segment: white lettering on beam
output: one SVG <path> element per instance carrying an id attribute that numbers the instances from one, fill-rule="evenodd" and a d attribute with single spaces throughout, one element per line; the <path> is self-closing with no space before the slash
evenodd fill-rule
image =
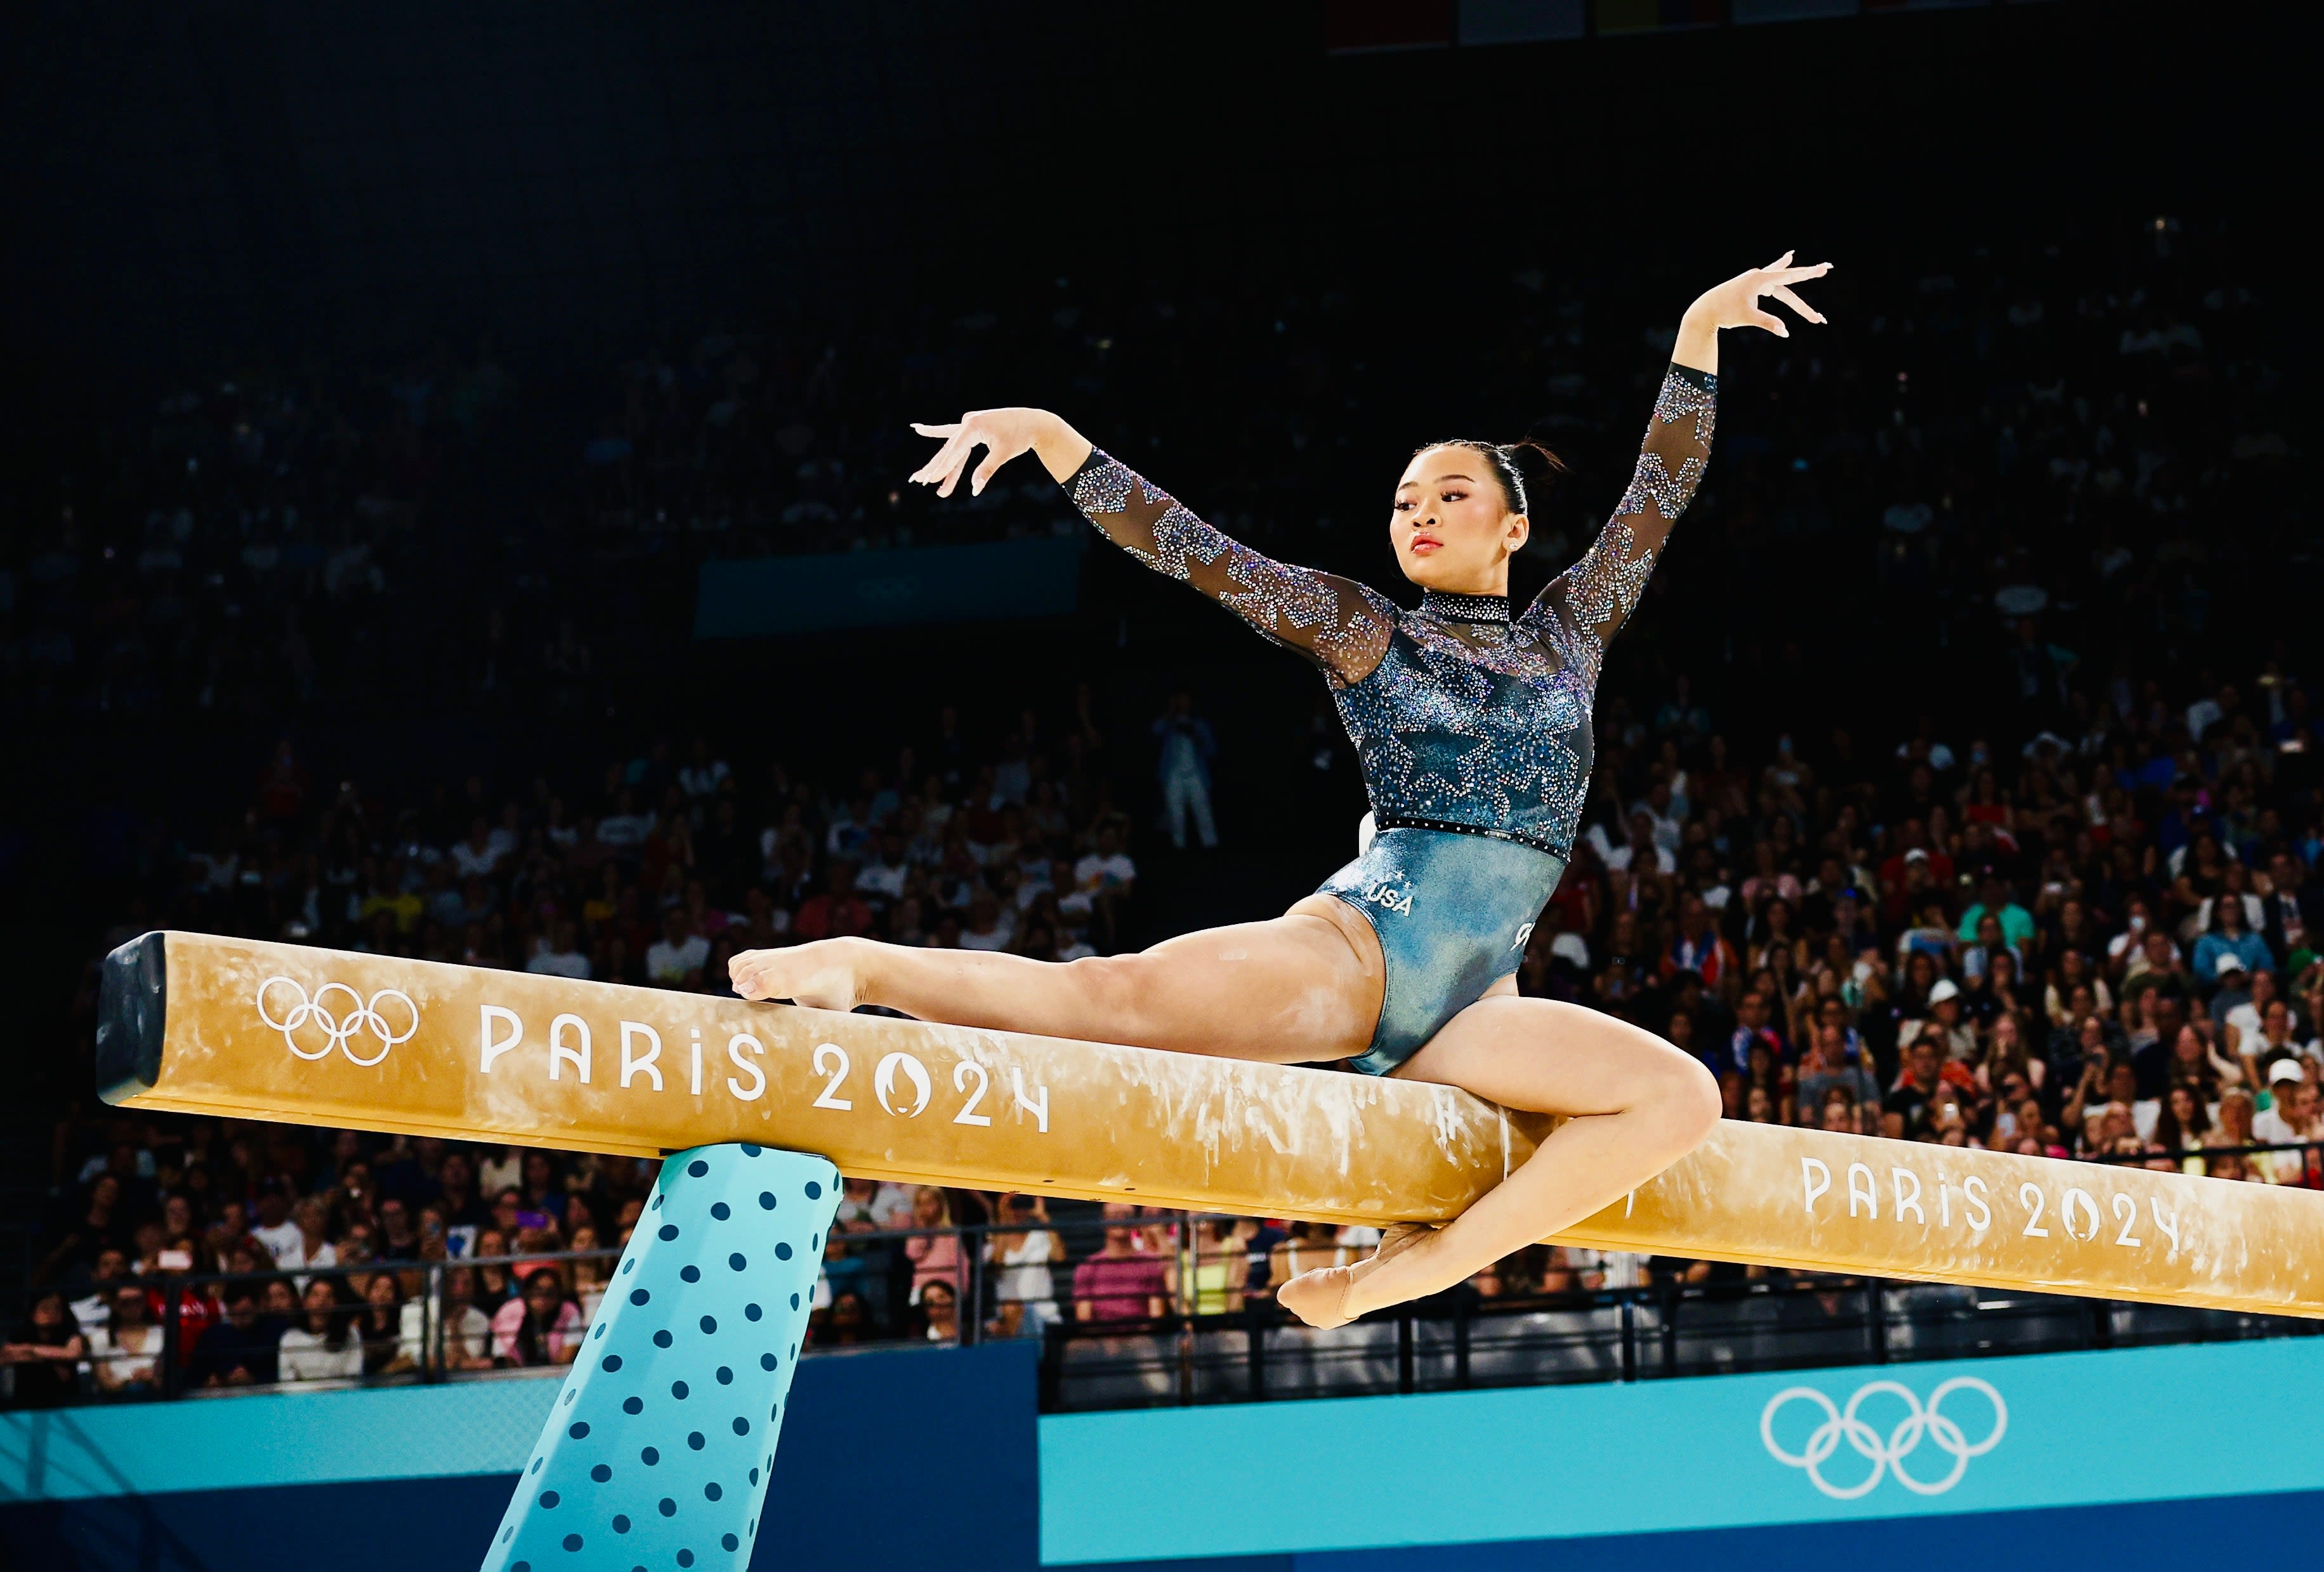
<path id="1" fill-rule="evenodd" d="M 1860 1199 L 1864 1203 L 1868 1216 L 1876 1221 L 1878 1216 L 1878 1209 L 1876 1178 L 1869 1167 L 1860 1162 L 1851 1162 L 1847 1170 L 1849 1208 L 1849 1216 L 1853 1219 L 1858 1214 L 1858 1204 Z M 1860 1188 L 1858 1183 L 1859 1175 L 1862 1181 Z"/>
<path id="2" fill-rule="evenodd" d="M 1991 1208 L 1987 1199 L 1987 1187 L 1982 1177 L 1971 1175 L 1962 1184 L 1965 1205 L 1973 1232 L 1982 1234 L 1990 1227 L 1992 1221 Z"/>
<path id="3" fill-rule="evenodd" d="M 620 1087 L 627 1090 L 633 1077 L 641 1073 L 650 1077 L 653 1089 L 658 1093 L 664 1088 L 658 1062 L 663 1047 L 658 1031 L 650 1025 L 623 1020 L 620 1024 L 621 1063 Z M 641 1057 L 633 1057 L 632 1044 L 641 1038 L 650 1046 Z"/>
<path id="4" fill-rule="evenodd" d="M 1892 1168 L 1892 1179 L 1895 1220 L 1901 1224 L 1908 1209 L 1925 1229 L 1927 1221 L 1921 1201 L 1922 1185 L 1917 1175 L 1904 1168 Z"/>
<path id="5" fill-rule="evenodd" d="M 1825 1162 L 1812 1156 L 1804 1156 L 1801 1159 L 1803 1212 L 1812 1219 L 1814 1202 L 1831 1189 L 1832 1179 L 1831 1170 Z"/>
<path id="6" fill-rule="evenodd" d="M 553 1019 L 549 1033 L 549 1080 L 558 1080 L 560 1065 L 569 1064 L 574 1067 L 582 1084 L 588 1085 L 591 1078 L 591 1036 L 587 1023 L 576 1015 L 563 1013 Z M 577 1050 L 564 1040 L 568 1029 L 579 1035 Z"/>
<path id="7" fill-rule="evenodd" d="M 731 1062 L 738 1068 L 747 1073 L 751 1078 L 750 1089 L 745 1089 L 732 1075 L 725 1079 L 730 1095 L 742 1101 L 755 1101 L 765 1095 L 768 1081 L 761 1066 L 743 1058 L 744 1050 L 762 1059 L 766 1050 L 758 1039 L 747 1033 L 736 1033 L 728 1040 L 727 1052 Z"/>
<path id="8" fill-rule="evenodd" d="M 522 1022 L 514 1012 L 500 1006 L 486 1004 L 482 1006 L 480 1022 L 481 1073 L 491 1073 L 496 1059 L 519 1045 L 523 1036 Z M 495 1036 L 493 1029 L 496 1024 L 503 1024 L 510 1030 L 504 1038 Z"/>
<path id="9" fill-rule="evenodd" d="M 2170 1239 L 2172 1250 L 2175 1253 L 2181 1248 L 2180 1234 L 2174 1213 L 2165 1213 L 2161 1207 L 2159 1197 L 2150 1197 L 2150 1213 L 2157 1228 Z"/>

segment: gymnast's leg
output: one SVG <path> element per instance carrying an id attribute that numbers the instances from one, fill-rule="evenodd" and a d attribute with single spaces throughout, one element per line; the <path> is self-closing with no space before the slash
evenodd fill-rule
<path id="1" fill-rule="evenodd" d="M 931 1022 L 1216 1056 L 1291 1063 L 1340 1059 L 1365 1051 L 1378 1020 L 1385 979 L 1379 943 L 1370 924 L 1335 896 L 1305 898 L 1281 918 L 1185 934 L 1136 954 L 1048 963 L 1001 953 L 899 946 L 862 939 L 828 940 L 735 956 L 731 975 L 742 996 L 844 1010 L 871 1003 Z"/>
<path id="2" fill-rule="evenodd" d="M 1563 1003 L 1517 997 L 1506 979 L 1501 988 L 1465 1008 L 1396 1073 L 1398 1077 L 1452 1084 L 1508 1107 L 1570 1115 L 1517 1171 L 1451 1222 L 1397 1252 L 1354 1265 L 1304 1274 L 1279 1291 L 1282 1302 L 1313 1324 L 1324 1325 L 1452 1288 L 1491 1262 L 1596 1213 L 1695 1148 L 1714 1128 L 1721 1111 L 1718 1084 L 1701 1063 L 1650 1033 L 1608 1015 Z"/>

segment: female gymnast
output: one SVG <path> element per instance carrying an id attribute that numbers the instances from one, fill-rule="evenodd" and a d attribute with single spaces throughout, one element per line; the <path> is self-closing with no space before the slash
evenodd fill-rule
<path id="1" fill-rule="evenodd" d="M 953 424 L 915 426 L 942 446 L 912 479 L 950 496 L 981 447 L 973 493 L 1019 454 L 1034 452 L 1094 526 L 1148 566 L 1185 581 L 1319 666 L 1360 756 L 1375 828 L 1355 859 L 1279 918 L 1178 936 L 1141 953 L 1050 963 L 999 953 L 913 948 L 846 938 L 735 956 L 730 972 L 741 995 L 842 1010 L 873 1003 L 937 1022 L 1275 1062 L 1350 1060 L 1360 1072 L 1451 1084 L 1504 1106 L 1569 1115 L 1517 1171 L 1443 1227 L 1399 1226 L 1365 1261 L 1303 1271 L 1277 1292 L 1287 1308 L 1317 1327 L 1452 1287 L 1499 1258 L 1594 1214 L 1694 1148 L 1720 1118 L 1720 1092 L 1705 1066 L 1638 1027 L 1577 1005 L 1518 996 L 1514 977 L 1534 924 L 1568 862 L 1592 761 L 1591 697 L 1608 643 L 1635 606 L 1665 538 L 1700 482 L 1712 436 L 1720 329 L 1747 326 L 1790 336 L 1763 297 L 1823 321 L 1790 287 L 1830 269 L 1793 266 L 1791 254 L 1705 292 L 1685 312 L 1631 483 L 1590 550 L 1520 611 L 1508 604 L 1508 559 L 1528 539 L 1527 499 L 1516 449 L 1466 439 L 1418 449 L 1396 485 L 1388 531 L 1401 569 L 1424 593 L 1414 612 L 1350 579 L 1277 562 L 1230 539 L 1046 411 L 974 411 Z"/>

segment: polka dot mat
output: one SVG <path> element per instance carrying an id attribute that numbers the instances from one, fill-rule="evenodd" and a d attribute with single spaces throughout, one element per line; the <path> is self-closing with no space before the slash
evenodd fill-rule
<path id="1" fill-rule="evenodd" d="M 839 1198 L 839 1174 L 825 1159 L 742 1144 L 697 1148 L 669 1157 L 484 1560 L 482 1572 L 663 1572 L 747 1567 L 825 1234 Z"/>

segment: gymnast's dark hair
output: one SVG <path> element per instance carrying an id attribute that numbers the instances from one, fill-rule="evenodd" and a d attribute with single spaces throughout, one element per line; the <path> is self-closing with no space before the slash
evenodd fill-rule
<path id="1" fill-rule="evenodd" d="M 1414 450 L 1413 458 L 1437 448 L 1458 448 L 1477 453 L 1483 460 L 1502 491 L 1511 513 L 1529 513 L 1528 490 L 1536 485 L 1545 487 L 1567 473 L 1568 467 L 1552 449 L 1528 437 L 1505 446 L 1474 439 L 1452 439 L 1424 444 Z"/>

